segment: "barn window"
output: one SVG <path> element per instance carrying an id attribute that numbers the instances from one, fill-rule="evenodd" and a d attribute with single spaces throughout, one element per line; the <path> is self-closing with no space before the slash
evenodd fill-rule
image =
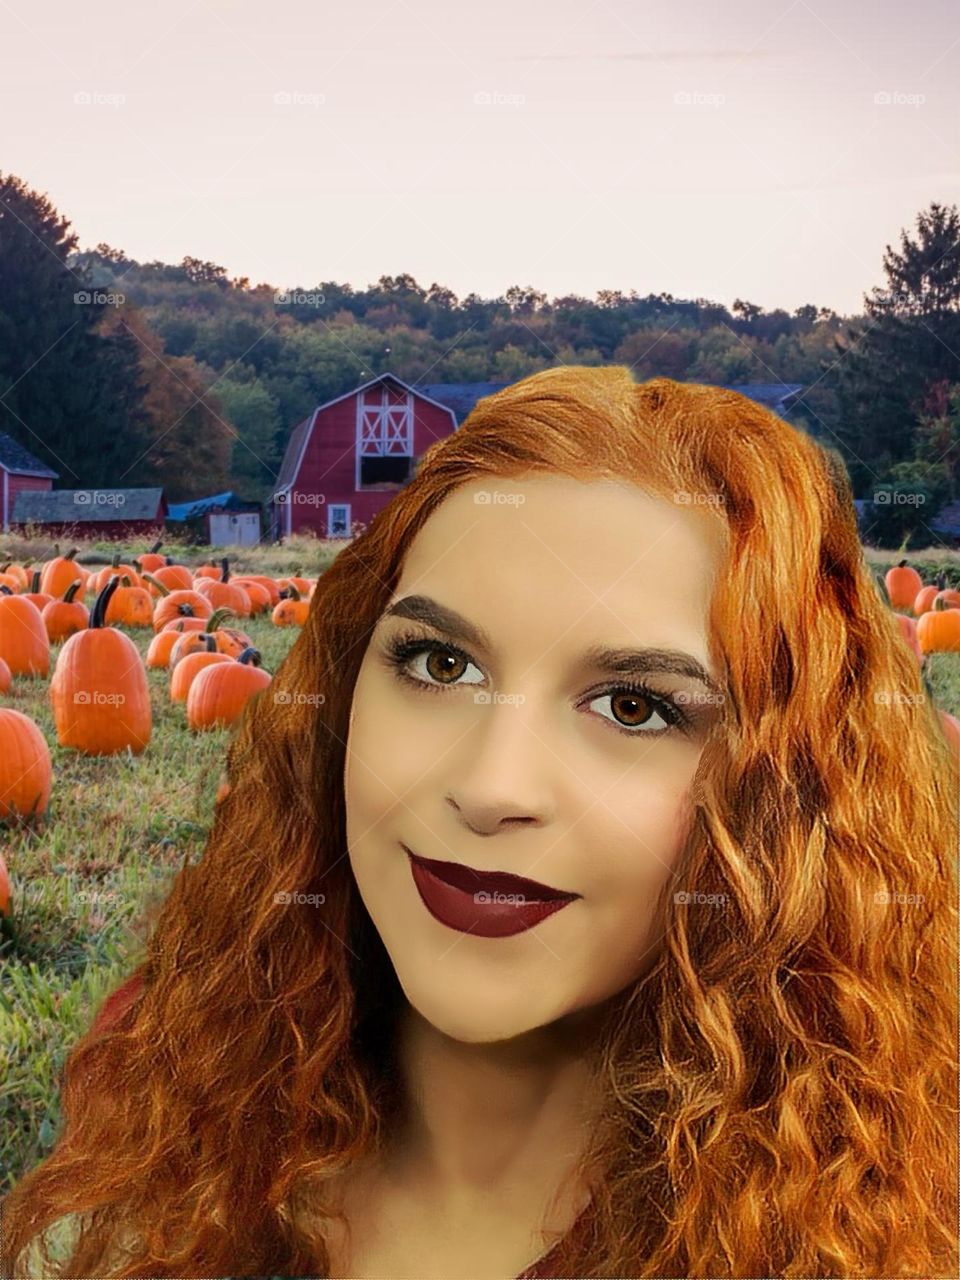
<path id="1" fill-rule="evenodd" d="M 385 381 L 378 385 L 361 391 L 357 398 L 357 465 L 356 488 L 385 484 L 403 486 L 413 475 L 413 397 L 410 393 Z"/>

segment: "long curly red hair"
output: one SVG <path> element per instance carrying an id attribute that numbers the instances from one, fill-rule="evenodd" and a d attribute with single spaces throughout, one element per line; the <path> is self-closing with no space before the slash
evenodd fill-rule
<path id="1" fill-rule="evenodd" d="M 399 1100 L 392 1038 L 404 995 L 353 881 L 346 849 L 343 774 L 351 696 L 368 639 L 395 586 L 410 541 L 445 497 L 466 481 L 539 471 L 622 480 L 676 502 L 682 494 L 719 522 L 727 557 L 709 609 L 711 644 L 727 682 L 725 716 L 703 749 L 694 786 L 694 820 L 676 871 L 677 882 L 726 897 L 724 912 L 701 912 L 663 893 L 663 944 L 654 966 L 618 1001 L 596 1048 L 604 1099 L 586 1162 L 602 1170 L 584 1224 L 552 1255 L 557 1275 L 655 1277 L 928 1277 L 957 1275 L 957 856 L 959 776 L 916 665 L 863 559 L 848 482 L 827 450 L 761 406 L 729 390 L 659 378 L 638 385 L 625 367 L 552 367 L 481 400 L 460 429 L 429 447 L 414 478 L 321 575 L 307 622 L 268 690 L 251 705 L 229 748 L 230 795 L 219 806 L 202 860 L 180 870 L 153 923 L 140 972 L 144 989 L 110 1031 L 93 1028 L 71 1049 L 62 1078 L 63 1131 L 55 1148 L 4 1199 L 0 1259 L 5 1276 L 26 1274 L 26 1258 L 68 1214 L 76 1227 L 62 1275 L 119 1277 L 328 1275 L 329 1262 L 314 1207 L 323 1203 L 325 1180 L 380 1144 Z M 324 909 L 276 905 L 276 894 L 324 893 Z"/>

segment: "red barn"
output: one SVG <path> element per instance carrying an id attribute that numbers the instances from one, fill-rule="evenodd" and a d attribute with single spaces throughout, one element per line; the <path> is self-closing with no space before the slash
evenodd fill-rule
<path id="1" fill-rule="evenodd" d="M 5 533 L 10 530 L 15 499 L 19 493 L 31 491 L 47 491 L 51 489 L 53 480 L 58 478 L 58 473 L 48 468 L 8 435 L 0 431 L 0 527 Z"/>
<path id="2" fill-rule="evenodd" d="M 367 524 L 414 475 L 418 459 L 433 442 L 452 433 L 459 425 L 454 409 L 387 372 L 318 407 L 292 430 L 270 504 L 272 538 L 308 530 L 324 538 L 351 537 L 355 523 Z"/>
<path id="3" fill-rule="evenodd" d="M 102 490 L 55 490 L 45 493 L 20 492 L 11 515 L 11 526 L 23 532 L 28 525 L 37 526 L 45 536 L 58 539 L 73 537 L 120 539 L 142 536 L 152 540 L 163 537 L 168 506 L 161 487 Z"/>

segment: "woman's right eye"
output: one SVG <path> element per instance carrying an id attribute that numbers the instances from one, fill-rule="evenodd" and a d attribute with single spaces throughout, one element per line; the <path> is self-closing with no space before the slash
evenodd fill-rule
<path id="1" fill-rule="evenodd" d="M 467 655 L 454 647 L 433 641 L 416 642 L 397 642 L 388 646 L 388 660 L 399 678 L 409 683 L 431 691 L 466 684 L 478 684 L 483 682 L 483 675 Z M 464 669 L 470 667 L 478 672 L 479 680 L 461 680 Z M 420 674 L 411 674 L 410 670 L 413 660 L 424 658 Z"/>

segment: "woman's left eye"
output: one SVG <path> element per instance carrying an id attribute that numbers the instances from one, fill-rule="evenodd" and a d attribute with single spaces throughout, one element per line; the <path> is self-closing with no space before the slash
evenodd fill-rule
<path id="1" fill-rule="evenodd" d="M 484 678 L 483 674 L 467 655 L 457 648 L 432 641 L 414 642 L 401 640 L 387 646 L 387 660 L 399 679 L 426 692 L 441 692 L 445 688 L 481 684 Z M 684 728 L 687 722 L 685 714 L 668 697 L 658 695 L 642 685 L 615 688 L 590 698 L 586 705 L 607 701 L 612 715 L 597 712 L 620 732 L 630 736 L 659 736 L 676 727 Z M 410 670 L 415 660 L 426 658 L 425 669 L 414 675 Z M 463 680 L 464 668 L 472 668 L 480 678 Z M 651 716 L 660 720 L 660 727 L 649 728 Z"/>

